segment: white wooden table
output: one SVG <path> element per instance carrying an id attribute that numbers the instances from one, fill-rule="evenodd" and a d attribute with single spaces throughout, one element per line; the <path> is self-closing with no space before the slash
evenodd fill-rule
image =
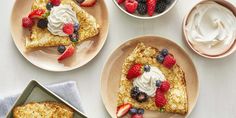
<path id="1" fill-rule="evenodd" d="M 106 60 L 113 50 L 123 42 L 131 38 L 142 35 L 158 35 L 163 36 L 172 40 L 184 48 L 186 52 L 190 55 L 194 62 L 198 71 L 200 84 L 200 95 L 196 106 L 190 116 L 192 118 L 235 118 L 236 116 L 236 52 L 225 59 L 211 60 L 200 57 L 188 48 L 183 40 L 181 27 L 183 18 L 190 9 L 198 0 L 180 0 L 174 8 L 167 14 L 159 18 L 151 20 L 138 20 L 123 13 L 113 4 L 112 0 L 105 0 L 109 9 L 110 23 L 110 29 L 107 41 L 100 53 L 89 63 L 82 67 L 72 71 L 59 73 L 49 72 L 38 68 L 29 63 L 20 53 L 15 46 L 10 33 L 10 20 L 11 10 L 13 6 L 14 0 L 0 0 L 0 35 L 1 39 L 0 48 L 1 48 L 0 55 L 0 97 L 11 95 L 22 91 L 31 79 L 34 79 L 46 84 L 70 80 L 77 81 L 79 90 L 81 94 L 84 108 L 89 117 L 90 118 L 108 118 L 110 117 L 103 105 L 100 94 L 100 77 L 103 66 Z M 229 0 L 235 5 L 236 5 L 236 0 Z"/>

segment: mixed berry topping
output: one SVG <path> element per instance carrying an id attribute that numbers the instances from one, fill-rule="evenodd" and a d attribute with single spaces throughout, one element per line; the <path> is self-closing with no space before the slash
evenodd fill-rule
<path id="1" fill-rule="evenodd" d="M 144 15 L 149 14 L 147 15 L 152 16 L 156 13 L 159 14 L 165 11 L 167 7 L 171 4 L 173 0 L 116 0 L 119 5 L 124 5 L 125 10 L 128 12 L 132 14 L 136 12 L 137 13 L 140 15 Z"/>
<path id="2" fill-rule="evenodd" d="M 169 54 L 168 49 L 162 49 L 159 55 L 157 55 L 156 60 L 160 63 L 162 63 L 165 67 L 170 69 L 174 66 L 176 62 L 175 58 L 171 55 Z"/>

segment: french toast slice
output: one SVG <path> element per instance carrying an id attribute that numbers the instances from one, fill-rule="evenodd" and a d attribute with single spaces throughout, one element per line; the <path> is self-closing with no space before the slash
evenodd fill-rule
<path id="1" fill-rule="evenodd" d="M 180 68 L 180 66 L 176 64 L 170 69 L 167 68 L 162 64 L 156 61 L 156 57 L 160 52 L 157 48 L 145 46 L 143 43 L 139 43 L 135 49 L 133 51 L 125 60 L 122 66 L 122 72 L 119 89 L 118 96 L 118 102 L 117 106 L 119 106 L 125 103 L 131 103 L 133 107 L 138 108 L 142 108 L 146 110 L 156 111 L 171 112 L 171 113 L 186 114 L 188 111 L 188 104 L 187 91 L 184 71 Z M 126 77 L 127 73 L 131 66 L 136 63 L 137 63 L 145 65 L 147 64 L 159 68 L 160 70 L 164 75 L 166 79 L 170 83 L 170 87 L 169 92 L 165 93 L 165 97 L 167 100 L 167 104 L 162 108 L 158 108 L 155 103 L 155 98 L 153 97 L 149 97 L 147 101 L 142 103 L 140 103 L 130 97 L 130 92 L 133 87 L 133 85 L 132 81 L 128 80 Z"/>
<path id="2" fill-rule="evenodd" d="M 68 36 L 58 36 L 54 35 L 46 28 L 47 29 L 42 29 L 37 27 L 37 24 L 34 24 L 34 25 L 32 28 L 31 34 L 29 38 L 26 38 L 26 48 L 30 49 L 34 48 L 45 47 L 51 47 L 55 46 L 64 45 L 66 46 L 71 44 L 71 42 Z M 78 43 L 95 36 L 99 33 L 99 25 L 94 17 L 88 13 L 80 7 L 72 0 L 61 0 L 61 4 L 66 5 L 70 5 L 75 12 L 80 25 L 80 27 L 78 31 L 79 35 L 78 39 Z M 36 9 L 45 9 L 46 11 L 46 4 L 50 1 L 48 0 L 34 0 L 32 7 L 32 11 Z"/>
<path id="3" fill-rule="evenodd" d="M 13 109 L 13 118 L 73 118 L 73 113 L 74 113 L 72 109 L 65 105 L 61 103 L 55 102 L 42 102 L 38 103 L 34 102 L 33 103 L 29 103 L 21 106 L 18 106 Z"/>

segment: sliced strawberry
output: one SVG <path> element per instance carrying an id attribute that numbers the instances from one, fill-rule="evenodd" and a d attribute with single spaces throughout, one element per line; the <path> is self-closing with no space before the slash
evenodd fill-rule
<path id="1" fill-rule="evenodd" d="M 131 67 L 128 71 L 127 78 L 128 80 L 132 80 L 137 77 L 141 75 L 142 73 L 142 64 L 135 64 L 132 66 Z"/>
<path id="2" fill-rule="evenodd" d="M 116 114 L 118 118 L 120 118 L 126 115 L 132 107 L 133 106 L 129 103 L 124 103 L 126 104 L 123 104 L 117 107 L 117 111 Z"/>
<path id="3" fill-rule="evenodd" d="M 36 18 L 42 18 L 44 13 L 47 12 L 43 9 L 38 9 L 34 10 L 30 13 L 28 17 L 31 19 Z"/>
<path id="4" fill-rule="evenodd" d="M 147 0 L 147 3 L 148 15 L 151 16 L 153 15 L 156 7 L 157 0 Z"/>
<path id="5" fill-rule="evenodd" d="M 95 5 L 97 0 L 86 0 L 80 4 L 80 6 L 85 7 L 91 7 Z"/>
<path id="6" fill-rule="evenodd" d="M 73 45 L 70 45 L 65 51 L 58 59 L 58 61 L 61 61 L 69 57 L 70 57 L 74 54 L 75 48 Z"/>
<path id="7" fill-rule="evenodd" d="M 122 4 L 125 0 L 117 0 L 118 5 L 119 4 Z"/>

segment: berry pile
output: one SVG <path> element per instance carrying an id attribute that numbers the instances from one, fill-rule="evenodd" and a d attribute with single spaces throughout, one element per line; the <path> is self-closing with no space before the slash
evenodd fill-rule
<path id="1" fill-rule="evenodd" d="M 160 63 L 161 63 L 166 67 L 170 69 L 175 65 L 176 61 L 176 59 L 171 55 L 169 53 L 167 49 L 162 49 L 159 55 L 156 56 L 156 60 Z"/>
<path id="2" fill-rule="evenodd" d="M 157 107 L 162 108 L 167 102 L 167 101 L 164 95 L 170 88 L 170 85 L 168 81 L 162 81 L 164 82 L 157 81 L 156 84 L 157 88 L 155 98 L 155 103 Z"/>
<path id="3" fill-rule="evenodd" d="M 125 6 L 126 11 L 132 14 L 136 12 L 137 10 L 137 13 L 141 15 L 145 15 L 148 14 L 149 16 L 153 16 L 155 12 L 158 14 L 159 14 L 165 11 L 168 5 L 169 6 L 172 2 L 172 0 L 117 0 L 117 2 L 120 6 L 121 5 L 124 3 L 124 8 Z"/>

